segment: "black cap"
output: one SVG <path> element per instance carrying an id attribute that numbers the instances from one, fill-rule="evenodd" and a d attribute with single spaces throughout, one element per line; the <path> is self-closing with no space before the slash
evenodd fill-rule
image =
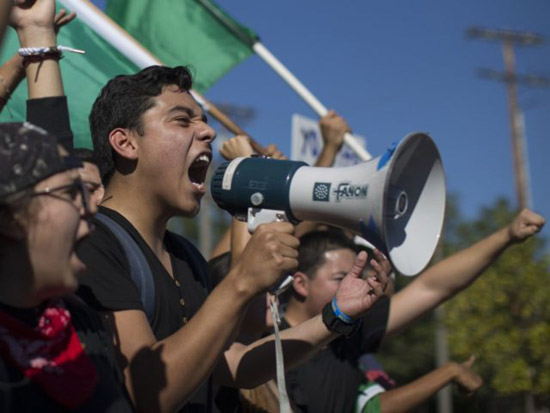
<path id="1" fill-rule="evenodd" d="M 74 157 L 64 157 L 60 155 L 56 138 L 48 133 L 43 129 L 29 123 L 0 123 L 0 200 L 9 195 L 18 192 L 39 182 L 50 176 L 63 171 L 80 167 L 82 163 L 77 161 Z"/>

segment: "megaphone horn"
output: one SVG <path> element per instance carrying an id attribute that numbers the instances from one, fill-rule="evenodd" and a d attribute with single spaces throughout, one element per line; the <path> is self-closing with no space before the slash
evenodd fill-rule
<path id="1" fill-rule="evenodd" d="M 363 237 L 383 252 L 390 260 L 395 270 L 404 275 L 411 276 L 420 273 L 430 261 L 440 237 L 444 217 L 446 193 L 444 172 L 440 156 L 434 141 L 425 133 L 411 133 L 376 159 L 348 167 L 334 168 L 311 167 L 302 162 L 277 160 L 262 158 L 238 158 L 222 165 L 216 170 L 211 181 L 211 190 L 213 198 L 220 207 L 237 216 L 247 216 L 249 208 L 282 211 L 291 222 L 316 221 L 343 228 Z"/>

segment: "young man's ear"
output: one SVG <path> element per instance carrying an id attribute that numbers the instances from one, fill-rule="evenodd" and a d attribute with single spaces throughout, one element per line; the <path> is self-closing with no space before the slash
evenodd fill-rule
<path id="1" fill-rule="evenodd" d="M 115 152 L 123 158 L 129 160 L 136 160 L 138 156 L 137 153 L 137 145 L 134 133 L 128 129 L 124 128 L 116 128 L 110 132 L 109 137 L 109 141 L 111 146 Z"/>
<path id="2" fill-rule="evenodd" d="M 308 297 L 309 291 L 309 279 L 307 275 L 304 273 L 299 271 L 294 274 L 293 284 L 293 288 L 295 292 L 295 293 L 304 298 Z"/>

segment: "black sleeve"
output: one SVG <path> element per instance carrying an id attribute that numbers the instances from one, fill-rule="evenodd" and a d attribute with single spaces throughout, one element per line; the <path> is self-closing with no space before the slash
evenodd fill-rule
<path id="1" fill-rule="evenodd" d="M 98 311 L 116 311 L 134 309 L 145 311 L 137 288 L 131 277 L 129 266 L 124 250 L 114 235 L 100 223 L 95 220 L 96 230 L 79 247 L 77 253 L 86 266 L 86 271 L 79 277 L 79 287 L 77 294 L 93 308 Z"/>
<path id="2" fill-rule="evenodd" d="M 385 334 L 389 316 L 389 311 L 390 299 L 386 297 L 382 297 L 362 318 L 362 326 L 356 335 L 360 345 L 361 353 L 366 353 L 375 352 L 378 348 Z"/>
<path id="3" fill-rule="evenodd" d="M 70 124 L 68 107 L 66 96 L 57 96 L 55 97 L 50 97 L 27 100 L 27 121 L 41 127 L 57 138 L 59 144 L 69 151 L 73 150 L 73 135 Z"/>

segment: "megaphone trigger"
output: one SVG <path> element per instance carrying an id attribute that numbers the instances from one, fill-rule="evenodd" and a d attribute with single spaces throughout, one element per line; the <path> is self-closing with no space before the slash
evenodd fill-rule
<path id="1" fill-rule="evenodd" d="M 265 209 L 255 208 L 248 208 L 248 216 L 247 220 L 248 224 L 248 229 L 250 233 L 254 233 L 258 226 L 262 224 L 276 222 L 289 222 L 288 218 L 284 211 L 276 210 Z"/>

